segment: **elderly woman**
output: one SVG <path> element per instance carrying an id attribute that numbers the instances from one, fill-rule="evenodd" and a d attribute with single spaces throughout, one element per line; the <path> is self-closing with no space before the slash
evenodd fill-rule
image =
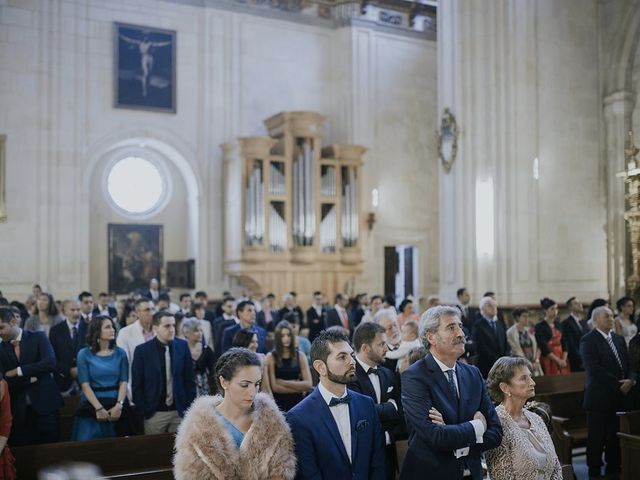
<path id="1" fill-rule="evenodd" d="M 523 308 L 516 308 L 513 312 L 514 324 L 506 332 L 508 342 L 511 349 L 512 355 L 526 358 L 532 365 L 532 372 L 533 376 L 541 376 L 543 373 L 540 362 L 540 352 L 537 346 L 537 342 L 535 336 L 529 330 L 529 311 Z"/>
<path id="2" fill-rule="evenodd" d="M 542 354 L 541 361 L 541 365 L 545 375 L 561 375 L 570 373 L 570 366 L 568 360 L 568 352 L 565 343 L 562 338 L 562 335 L 558 318 L 558 304 L 554 300 L 545 297 L 539 302 L 544 311 L 544 318 L 535 326 L 535 337 Z"/>
<path id="3" fill-rule="evenodd" d="M 490 370 L 487 381 L 488 390 L 494 402 L 498 403 L 496 410 L 503 428 L 503 437 L 500 446 L 486 452 L 487 464 L 491 480 L 562 480 L 561 466 L 552 441 L 542 417 L 525 409 L 525 403 L 535 395 L 535 383 L 531 374 L 531 366 L 527 359 L 520 357 L 500 357 Z"/>
<path id="4" fill-rule="evenodd" d="M 214 354 L 210 347 L 202 341 L 203 337 L 202 325 L 199 319 L 193 317 L 183 321 L 181 325 L 182 333 L 188 344 L 192 359 L 194 371 L 194 378 L 196 385 L 196 396 L 207 395 L 215 391 L 215 363 Z"/>
<path id="5" fill-rule="evenodd" d="M 205 396 L 198 398 L 187 412 L 178 430 L 175 444 L 174 473 L 176 480 L 198 479 L 203 480 L 252 479 L 286 480 L 294 479 L 296 467 L 292 436 L 284 417 L 270 397 L 259 392 L 262 379 L 262 370 L 260 361 L 255 353 L 243 348 L 232 348 L 221 356 L 216 365 L 218 387 L 223 396 Z"/>

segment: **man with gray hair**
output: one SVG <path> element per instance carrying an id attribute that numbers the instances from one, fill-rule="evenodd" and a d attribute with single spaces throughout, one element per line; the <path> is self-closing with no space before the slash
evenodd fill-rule
<path id="1" fill-rule="evenodd" d="M 394 351 L 399 348 L 401 340 L 400 330 L 397 323 L 397 315 L 394 308 L 386 308 L 378 311 L 375 315 L 373 321 L 383 327 L 385 332 L 388 351 Z M 396 372 L 396 368 L 398 359 L 385 358 L 383 366 L 391 370 L 392 372 Z"/>
<path id="2" fill-rule="evenodd" d="M 591 317 L 594 328 L 581 339 L 580 350 L 586 374 L 583 406 L 587 413 L 587 457 L 588 473 L 590 478 L 601 478 L 602 454 L 605 450 L 607 479 L 616 477 L 620 474 L 621 454 L 617 434 L 619 423 L 616 412 L 626 410 L 629 405 L 629 392 L 636 383 L 637 373 L 631 372 L 624 338 L 613 332 L 614 322 L 613 311 L 607 306 L 601 306 L 594 309 Z"/>
<path id="3" fill-rule="evenodd" d="M 487 392 L 483 378 L 476 367 L 456 361 L 464 352 L 465 339 L 458 309 L 454 307 L 437 306 L 429 309 L 422 315 L 420 322 L 420 338 L 428 352 L 426 357 L 410 366 L 402 375 L 402 403 L 409 432 L 409 445 L 400 476 L 401 480 L 423 479 L 428 471 L 429 480 L 482 479 L 481 452 L 499 446 L 502 438 L 502 427 Z"/>
<path id="4" fill-rule="evenodd" d="M 477 365 L 483 377 L 486 378 L 490 369 L 498 358 L 510 355 L 510 349 L 506 334 L 506 327 L 504 323 L 498 316 L 498 306 L 496 300 L 490 296 L 484 296 L 479 303 L 480 316 L 474 324 L 472 333 L 475 344 L 477 356 Z"/>

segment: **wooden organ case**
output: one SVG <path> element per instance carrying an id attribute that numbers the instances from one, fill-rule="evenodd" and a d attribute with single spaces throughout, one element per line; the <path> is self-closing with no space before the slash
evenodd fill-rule
<path id="1" fill-rule="evenodd" d="M 322 147 L 321 128 L 325 118 L 316 112 L 282 112 L 265 120 L 269 137 L 240 137 L 235 144 L 222 144 L 225 160 L 225 272 L 244 286 L 252 288 L 256 297 L 273 291 L 280 300 L 285 292 L 297 291 L 299 304 L 310 305 L 313 291 L 322 290 L 330 304 L 338 291 L 349 291 L 356 275 L 362 272 L 361 235 L 362 228 L 361 187 L 362 157 L 367 148 L 357 145 L 336 144 Z"/>

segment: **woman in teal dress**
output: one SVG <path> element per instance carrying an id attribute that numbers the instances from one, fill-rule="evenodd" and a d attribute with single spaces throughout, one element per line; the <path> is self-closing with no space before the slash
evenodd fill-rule
<path id="1" fill-rule="evenodd" d="M 116 437 L 116 424 L 121 416 L 126 395 L 128 378 L 128 363 L 125 351 L 115 345 L 115 324 L 111 318 L 104 316 L 97 316 L 92 318 L 87 334 L 87 347 L 80 350 L 77 357 L 78 379 L 82 389 L 79 408 L 75 418 L 72 435 L 72 440 L 87 440 L 112 437 Z"/>

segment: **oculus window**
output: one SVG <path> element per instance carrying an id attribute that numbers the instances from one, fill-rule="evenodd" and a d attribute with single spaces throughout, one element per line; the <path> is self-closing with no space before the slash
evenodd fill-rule
<path id="1" fill-rule="evenodd" d="M 144 158 L 137 156 L 128 156 L 117 161 L 112 165 L 107 174 L 106 185 L 109 198 L 118 209 L 127 216 L 140 218 L 154 213 L 163 206 L 167 197 L 167 184 L 166 177 L 155 164 Z"/>

